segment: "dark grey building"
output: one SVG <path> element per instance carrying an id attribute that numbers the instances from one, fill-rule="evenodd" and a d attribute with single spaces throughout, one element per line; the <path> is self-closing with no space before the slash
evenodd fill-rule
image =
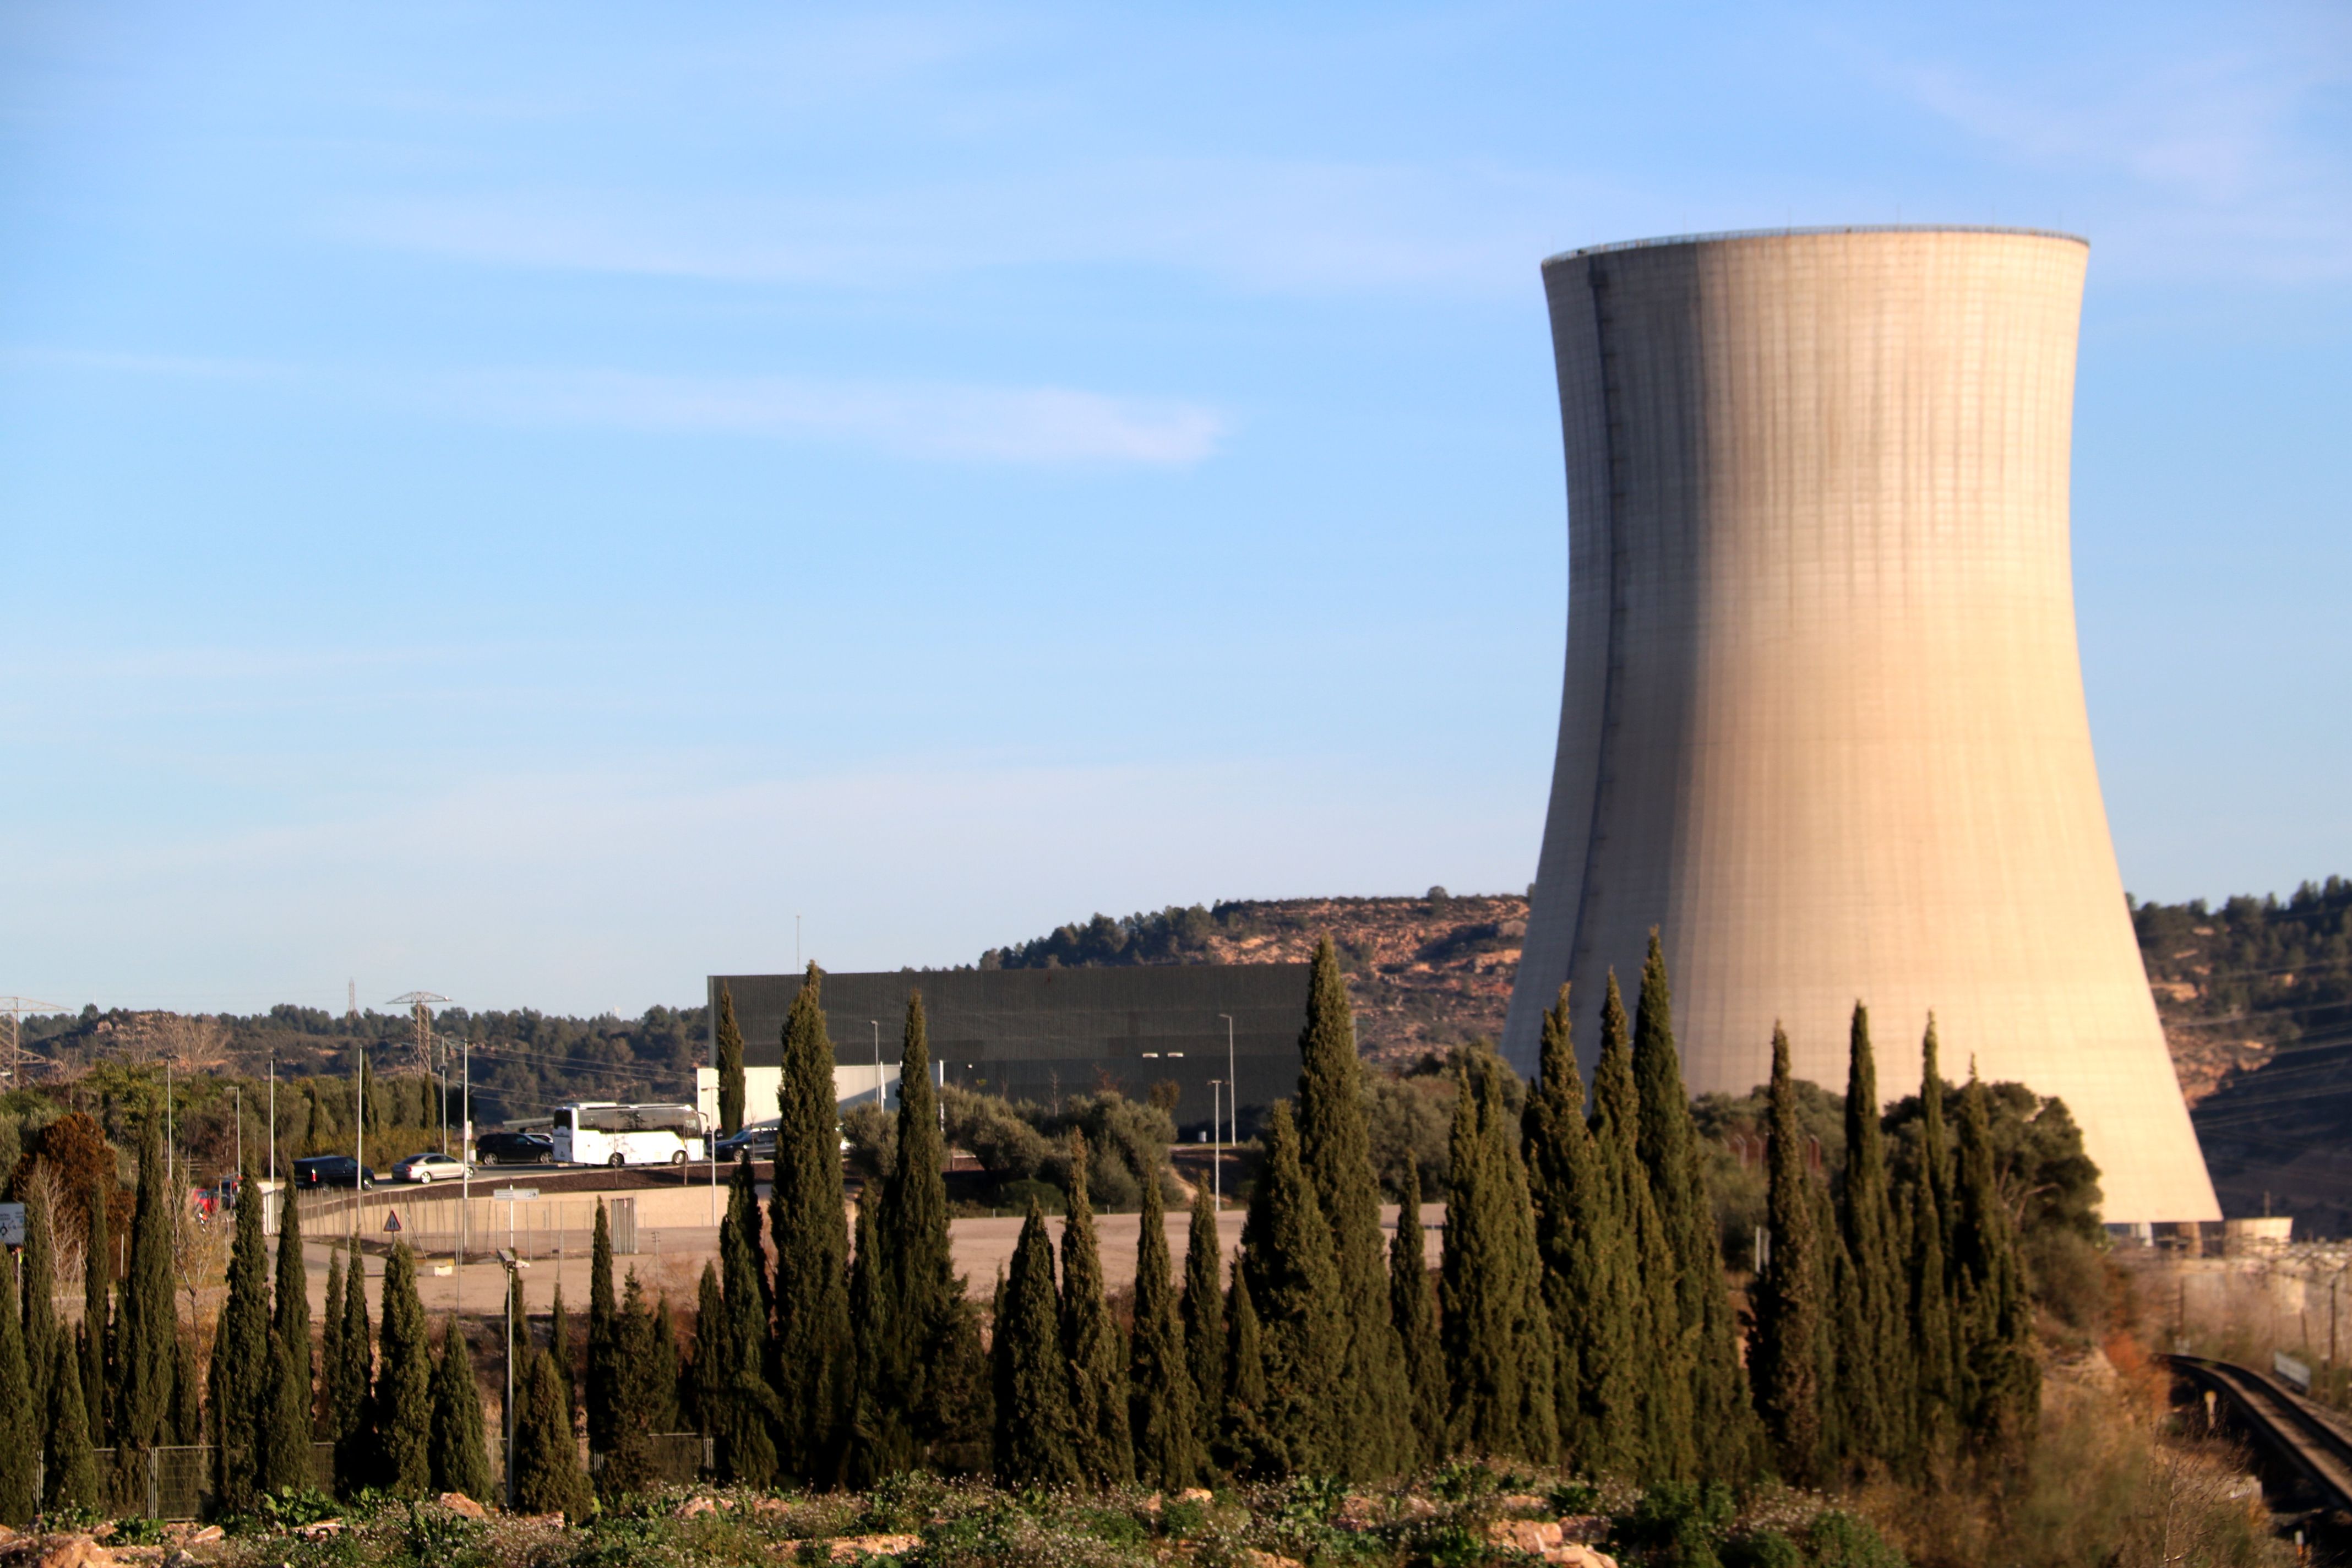
<path id="1" fill-rule="evenodd" d="M 1139 1100 L 1163 1081 L 1177 1086 L 1175 1119 L 1186 1142 L 1210 1126 L 1213 1080 L 1238 1080 L 1241 1133 L 1246 1138 L 1271 1101 L 1296 1094 L 1310 969 L 1304 963 L 824 973 L 821 992 L 843 1100 L 857 1099 L 877 1054 L 892 1103 L 908 996 L 922 992 L 930 1055 L 949 1083 L 1009 1099 L 1052 1103 L 1059 1098 L 1108 1087 Z M 709 976 L 713 1006 L 722 984 L 729 990 L 745 1044 L 747 1079 L 772 1095 L 784 1019 L 803 981 L 789 974 Z M 772 1102 L 754 1092 L 751 1117 L 772 1114 Z"/>

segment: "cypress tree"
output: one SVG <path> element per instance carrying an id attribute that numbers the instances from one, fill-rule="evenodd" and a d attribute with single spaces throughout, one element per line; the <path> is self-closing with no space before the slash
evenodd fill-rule
<path id="1" fill-rule="evenodd" d="M 84 1315 L 78 1346 L 81 1354 L 80 1384 L 86 1406 L 88 1433 L 93 1448 L 106 1446 L 110 1441 L 107 1394 L 110 1386 L 108 1346 L 112 1329 L 112 1271 L 114 1256 L 109 1224 L 109 1205 L 116 1184 L 110 1169 L 96 1177 L 88 1204 L 84 1262 Z"/>
<path id="2" fill-rule="evenodd" d="M 1071 1369 L 1062 1343 L 1053 1256 L 1042 1211 L 1033 1197 L 1010 1268 L 1001 1289 L 994 1331 L 995 1425 L 993 1458 L 998 1484 L 1010 1489 L 1076 1484 L 1082 1479 L 1071 1408 Z"/>
<path id="3" fill-rule="evenodd" d="M 715 1266 L 707 1261 L 698 1281 L 693 1349 L 686 1385 L 691 1395 L 688 1401 L 695 1429 L 709 1437 L 715 1437 L 721 1429 L 728 1395 L 729 1358 L 727 1350 L 726 1309 Z"/>
<path id="4" fill-rule="evenodd" d="M 846 1289 L 848 1236 L 845 1214 L 833 1053 L 820 1001 L 821 973 L 811 963 L 783 1026 L 778 1139 L 771 1205 L 772 1230 L 776 1249 L 773 1367 L 784 1417 L 779 1456 L 787 1471 L 816 1485 L 833 1485 L 840 1477 L 853 1355 Z"/>
<path id="5" fill-rule="evenodd" d="M 1550 1463 L 1557 1452 L 1554 1336 L 1543 1299 L 1533 1216 L 1514 1129 L 1508 1123 L 1500 1061 L 1488 1050 L 1474 1047 L 1457 1053 L 1457 1097 L 1451 1141 L 1451 1172 L 1440 1285 L 1441 1331 L 1448 1384 L 1447 1445 L 1452 1450 Z"/>
<path id="6" fill-rule="evenodd" d="M 1673 1035 L 1669 985 L 1658 932 L 1652 928 L 1634 1030 L 1633 1064 L 1640 1106 L 1639 1154 L 1646 1167 L 1663 1228 L 1676 1262 L 1675 1322 L 1688 1358 L 1696 1458 L 1704 1475 L 1738 1482 L 1754 1474 L 1758 1439 L 1704 1167 Z"/>
<path id="7" fill-rule="evenodd" d="M 1953 1337 L 1941 1215 L 1937 1208 L 1934 1184 L 1924 1163 L 1911 1183 L 1909 1288 L 1913 1403 L 1907 1457 L 1913 1479 L 1928 1478 L 1949 1446 L 1955 1426 L 1955 1370 L 1952 1358 Z"/>
<path id="8" fill-rule="evenodd" d="M 115 1466 L 119 1494 L 144 1496 L 148 1455 L 167 1439 L 177 1325 L 171 1296 L 170 1195 L 167 1191 L 159 1127 L 150 1126 L 140 1142 L 139 1172 L 125 1283 L 121 1298 L 116 1361 Z"/>
<path id="9" fill-rule="evenodd" d="M 882 1479 L 912 1468 L 913 1438 L 905 1419 L 905 1406 L 895 1402 L 885 1384 L 887 1373 L 886 1342 L 891 1337 L 885 1267 L 879 1257 L 874 1201 L 860 1201 L 856 1222 L 856 1245 L 850 1277 L 849 1298 L 855 1350 L 848 1428 L 846 1479 L 849 1487 L 867 1490 Z"/>
<path id="10" fill-rule="evenodd" d="M 1436 1332 L 1435 1309 L 1426 1261 L 1423 1229 L 1420 1219 L 1421 1192 L 1417 1161 L 1405 1162 L 1405 1188 L 1390 1258 L 1390 1293 L 1392 1315 L 1404 1357 L 1411 1395 L 1409 1428 L 1414 1440 L 1408 1458 L 1417 1466 L 1433 1465 L 1444 1453 L 1446 1380 L 1443 1350 Z"/>
<path id="11" fill-rule="evenodd" d="M 612 1396 L 612 1447 L 594 1480 L 599 1494 L 610 1498 L 643 1492 L 658 1483 L 651 1445 L 654 1434 L 669 1429 L 664 1412 L 675 1385 L 674 1362 L 666 1363 L 655 1342 L 655 1319 L 646 1302 L 642 1285 L 632 1268 L 614 1317 L 615 1377 Z"/>
<path id="12" fill-rule="evenodd" d="M 588 1487 L 580 1463 L 568 1398 L 553 1357 L 542 1350 L 530 1355 L 526 1375 L 520 1389 L 515 1447 L 514 1498 L 516 1509 L 527 1515 L 562 1514 L 576 1521 L 587 1511 Z"/>
<path id="13" fill-rule="evenodd" d="M 2032 1312 L 2011 1217 L 1998 1188 L 1984 1087 L 1972 1068 L 1958 1114 L 1957 1216 L 1951 1268 L 1957 1285 L 1961 1404 L 1968 1439 L 1977 1451 L 2011 1464 L 2022 1458 L 2035 1438 L 2041 1377 L 2034 1352 Z"/>
<path id="14" fill-rule="evenodd" d="M 1264 1339 L 1249 1286 L 1248 1255 L 1245 1247 L 1237 1256 L 1225 1312 L 1229 1333 L 1225 1360 L 1228 1373 L 1216 1452 L 1227 1470 L 1252 1477 L 1280 1472 L 1286 1460 L 1263 1419 L 1269 1399 Z"/>
<path id="15" fill-rule="evenodd" d="M 649 1341 L 644 1348 L 646 1418 L 650 1431 L 667 1434 L 681 1431 L 679 1402 L 682 1382 L 677 1338 L 667 1293 L 660 1295 L 645 1328 Z"/>
<path id="16" fill-rule="evenodd" d="M 169 1440 L 173 1446 L 196 1447 L 205 1442 L 201 1379 L 196 1368 L 192 1332 L 174 1332 L 173 1349 L 172 1405 L 169 1420 Z"/>
<path id="17" fill-rule="evenodd" d="M 591 1304 L 587 1336 L 584 1397 L 587 1436 L 592 1452 L 609 1453 L 615 1444 L 614 1408 L 619 1376 L 617 1328 L 613 1272 L 613 1256 L 607 1212 L 601 1197 L 595 1205 L 591 1258 Z"/>
<path id="18" fill-rule="evenodd" d="M 1203 1460 L 1195 1390 L 1180 1321 L 1158 1174 L 1155 1171 L 1143 1183 L 1134 1299 L 1134 1331 L 1128 1385 L 1135 1472 L 1141 1483 L 1171 1492 L 1194 1484 Z"/>
<path id="19" fill-rule="evenodd" d="M 548 1348 L 554 1370 L 563 1393 L 565 1409 L 573 1425 L 576 1433 L 579 1424 L 579 1401 L 569 1320 L 559 1276 L 552 1293 Z"/>
<path id="20" fill-rule="evenodd" d="M 316 1486 L 312 1457 L 311 1389 L 305 1371 L 309 1359 L 307 1343 L 296 1353 L 283 1333 L 274 1330 L 269 1333 L 269 1349 L 265 1373 L 264 1403 L 257 1423 L 257 1488 L 271 1494 Z"/>
<path id="21" fill-rule="evenodd" d="M 740 1157 L 732 1180 L 728 1215 L 721 1232 L 721 1260 L 725 1272 L 723 1337 L 712 1336 L 708 1321 L 701 1325 L 704 1352 L 718 1352 L 726 1370 L 714 1380 L 720 1389 L 716 1413 L 718 1466 L 722 1477 L 737 1485 L 766 1487 L 777 1479 L 778 1460 L 774 1432 L 781 1416 L 772 1385 L 768 1381 L 766 1296 L 760 1242 L 759 1214 L 749 1152 Z"/>
<path id="22" fill-rule="evenodd" d="M 1807 1184 L 1815 1205 L 1815 1234 L 1819 1237 L 1824 1307 L 1816 1352 L 1819 1368 L 1821 1426 L 1819 1466 L 1822 1475 L 1832 1478 L 1875 1457 L 1859 1447 L 1847 1425 L 1846 1415 L 1860 1400 L 1850 1382 L 1861 1373 L 1864 1356 L 1864 1313 L 1858 1270 L 1843 1241 L 1838 1210 L 1823 1181 Z"/>
<path id="23" fill-rule="evenodd" d="M 1074 1130 L 1069 1136 L 1072 1177 L 1061 1242 L 1061 1322 L 1064 1348 L 1070 1367 L 1073 1438 L 1082 1477 L 1100 1486 L 1124 1486 L 1134 1480 L 1134 1458 L 1130 1434 L 1126 1348 L 1108 1308 L 1088 1186 L 1088 1151 L 1083 1135 Z"/>
<path id="24" fill-rule="evenodd" d="M 485 1504 L 494 1502 L 486 1445 L 486 1424 L 480 1389 L 465 1337 L 457 1331 L 454 1316 L 446 1319 L 433 1378 L 430 1436 L 432 1483 L 436 1491 L 461 1493 Z"/>
<path id="25" fill-rule="evenodd" d="M 26 1361 L 32 1379 L 33 1411 L 45 1415 L 48 1407 L 48 1389 L 59 1332 L 56 1299 L 56 1280 L 51 1215 L 47 1183 L 34 1182 L 26 1192 L 26 1240 L 20 1258 L 23 1283 L 23 1324 Z"/>
<path id="26" fill-rule="evenodd" d="M 719 1133 L 730 1137 L 741 1130 L 745 1109 L 744 1047 L 729 986 L 720 984 L 714 1030 L 716 1068 L 719 1080 Z"/>
<path id="27" fill-rule="evenodd" d="M 331 1246 L 330 1265 L 320 1323 L 320 1340 L 318 1372 L 319 1390 L 318 1425 L 325 1439 L 331 1442 L 341 1436 L 338 1421 L 336 1383 L 342 1362 L 341 1339 L 345 1289 L 342 1248 Z M 294 1206 L 289 1194 L 286 1206 Z"/>
<path id="28" fill-rule="evenodd" d="M 1330 938 L 1320 938 L 1313 958 L 1307 1020 L 1300 1037 L 1301 1069 L 1297 1107 L 1302 1161 L 1331 1233 L 1340 1294 L 1339 1304 L 1346 1340 L 1335 1394 L 1342 1403 L 1335 1413 L 1333 1461 L 1347 1474 L 1363 1479 L 1393 1474 L 1409 1459 L 1410 1434 L 1394 1418 L 1412 1400 L 1409 1380 L 1391 1314 L 1380 1217 L 1380 1194 L 1364 1115 L 1362 1076 L 1345 985 Z"/>
<path id="29" fill-rule="evenodd" d="M 1790 1046 L 1784 1030 L 1775 1026 L 1768 1147 L 1769 1259 L 1752 1289 L 1757 1331 L 1750 1349 L 1758 1401 L 1781 1477 L 1793 1485 L 1812 1486 L 1822 1476 L 1822 1403 L 1820 1342 L 1822 1332 L 1822 1261 L 1814 1204 L 1790 1070 Z"/>
<path id="30" fill-rule="evenodd" d="M 1841 1197 L 1840 1221 L 1844 1250 L 1853 1270 L 1856 1310 L 1851 1324 L 1852 1353 L 1839 1358 L 1839 1447 L 1855 1459 L 1882 1460 L 1899 1447 L 1910 1423 L 1906 1372 L 1904 1265 L 1895 1247 L 1895 1217 L 1884 1151 L 1875 1070 L 1866 1008 L 1857 1001 L 1853 1016 L 1844 1120 L 1846 1162 Z"/>
<path id="31" fill-rule="evenodd" d="M 215 1487 L 223 1507 L 235 1513 L 248 1510 L 259 1482 L 260 1419 L 266 1404 L 270 1310 L 261 1205 L 256 1202 L 236 1205 L 226 1295 L 217 1323 L 211 1363 L 209 1398 L 214 1445 Z"/>
<path id="32" fill-rule="evenodd" d="M 1922 1040 L 1920 1162 L 1916 1176 L 1934 1235 L 1921 1237 L 1915 1222 L 1913 1272 L 1914 1359 L 1923 1407 L 1916 1419 L 1918 1461 L 1925 1466 L 1954 1439 L 1964 1421 L 1961 1369 L 1965 1351 L 1954 1261 L 1958 1212 L 1944 1110 L 1946 1087 L 1940 1074 L 1936 1021 L 1930 1013 Z"/>
<path id="33" fill-rule="evenodd" d="M 1187 1363 L 1192 1379 L 1198 1428 L 1204 1449 L 1217 1438 L 1226 1384 L 1222 1250 L 1213 1201 L 1207 1184 L 1196 1184 L 1191 1211 L 1181 1312 L 1185 1334 Z"/>
<path id="34" fill-rule="evenodd" d="M 414 1257 L 404 1241 L 394 1246 L 382 1279 L 380 1363 L 375 1392 L 377 1444 L 383 1489 L 397 1496 L 422 1497 L 430 1488 L 431 1379 L 432 1364 L 428 1327 L 417 1291 Z"/>
<path id="35" fill-rule="evenodd" d="M 976 1473 L 985 1468 L 991 1379 L 975 1313 L 951 1262 L 943 1175 L 946 1154 L 936 1089 L 931 1079 L 925 1016 L 919 991 L 910 991 L 903 1035 L 896 1160 L 884 1183 L 877 1218 L 890 1330 L 880 1345 L 886 1396 L 908 1414 L 922 1461 L 937 1471 Z"/>
<path id="36" fill-rule="evenodd" d="M 98 1468 L 87 1422 L 88 1404 L 80 1385 L 82 1363 L 70 1339 L 59 1334 L 54 1344 L 46 1436 L 43 1505 L 47 1513 L 97 1509 L 100 1500 Z"/>
<path id="37" fill-rule="evenodd" d="M 334 1468 L 337 1490 L 347 1497 L 373 1483 L 376 1472 L 374 1433 L 374 1343 L 366 1301 L 364 1259 L 356 1237 L 350 1240 L 341 1328 L 338 1335 L 339 1362 L 330 1369 L 331 1437 L 335 1444 Z"/>
<path id="38" fill-rule="evenodd" d="M 1344 1458 L 1333 1424 L 1352 1408 L 1338 1396 L 1348 1335 L 1334 1251 L 1315 1190 L 1301 1164 L 1297 1137 L 1287 1102 L 1276 1102 L 1265 1125 L 1264 1158 L 1244 1225 L 1243 1268 L 1249 1273 L 1249 1294 L 1260 1333 L 1265 1394 L 1256 1412 L 1266 1445 L 1259 1468 L 1271 1475 L 1330 1473 Z"/>
<path id="39" fill-rule="evenodd" d="M 1630 1408 L 1616 1425 L 1626 1459 L 1625 1472 L 1645 1481 L 1689 1479 L 1696 1462 L 1691 1430 L 1691 1385 L 1685 1342 L 1677 1333 L 1676 1262 L 1658 1216 L 1639 1152 L 1639 1096 L 1633 1074 L 1628 1023 L 1613 972 L 1607 978 L 1601 1017 L 1601 1043 L 1594 1077 L 1593 1143 L 1620 1225 L 1614 1272 L 1623 1280 L 1625 1362 Z"/>
<path id="40" fill-rule="evenodd" d="M 40 1449 L 40 1439 L 19 1310 L 20 1290 L 14 1256 L 0 1247 L 0 1523 L 19 1531 L 28 1526 L 36 1509 L 35 1468 Z"/>

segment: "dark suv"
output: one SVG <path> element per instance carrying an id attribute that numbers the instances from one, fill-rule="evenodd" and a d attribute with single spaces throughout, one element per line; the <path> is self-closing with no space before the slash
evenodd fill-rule
<path id="1" fill-rule="evenodd" d="M 552 1160 L 552 1140 L 535 1133 L 501 1131 L 477 1134 L 474 1145 L 478 1161 L 487 1164 L 547 1163 Z"/>
<path id="2" fill-rule="evenodd" d="M 294 1163 L 293 1184 L 296 1187 L 316 1188 L 333 1187 L 372 1188 L 375 1184 L 374 1173 L 362 1169 L 352 1156 L 328 1155 L 299 1159 Z"/>

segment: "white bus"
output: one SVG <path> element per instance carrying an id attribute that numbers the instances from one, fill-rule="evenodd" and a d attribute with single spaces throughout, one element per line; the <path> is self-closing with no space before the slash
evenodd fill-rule
<path id="1" fill-rule="evenodd" d="M 557 1163 L 602 1164 L 615 1167 L 636 1164 L 683 1164 L 706 1158 L 706 1138 L 700 1115 L 693 1107 L 681 1104 L 625 1104 L 614 1102 L 579 1102 L 557 1107 L 552 1117 L 552 1158 Z"/>

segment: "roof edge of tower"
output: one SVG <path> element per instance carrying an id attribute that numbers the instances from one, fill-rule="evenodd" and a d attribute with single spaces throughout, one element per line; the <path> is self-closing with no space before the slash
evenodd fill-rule
<path id="1" fill-rule="evenodd" d="M 1975 234 L 2047 238 L 2089 247 L 2086 237 L 2063 231 L 2040 228 L 1980 225 L 1917 224 L 1883 224 L 1801 226 L 1702 232 L 1601 244 L 1560 252 L 1546 258 L 1540 265 L 1546 268 L 1599 255 L 1673 246 L 1775 238 L 1868 234 Z"/>

